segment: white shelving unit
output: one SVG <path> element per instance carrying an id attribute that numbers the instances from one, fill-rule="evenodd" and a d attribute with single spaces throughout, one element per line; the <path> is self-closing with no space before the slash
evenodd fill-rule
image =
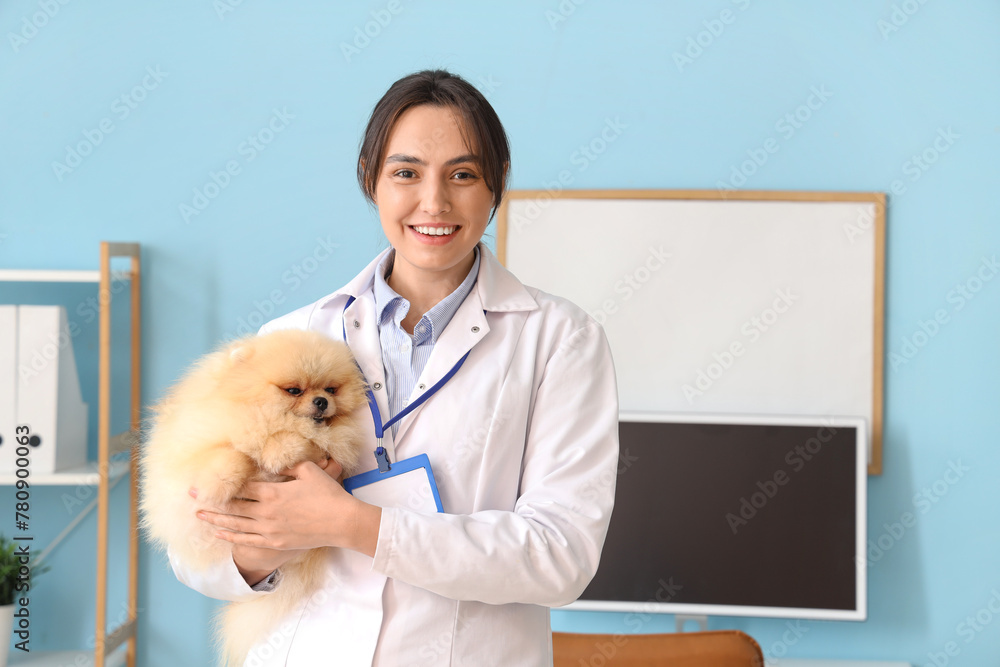
<path id="1" fill-rule="evenodd" d="M 100 283 L 101 277 L 101 270 L 73 270 L 19 269 L 0 269 L 0 282 L 26 282 L 87 283 Z M 128 281 L 132 272 L 116 271 L 111 273 L 111 281 Z"/>
<path id="2" fill-rule="evenodd" d="M 18 667 L 60 667 L 90 664 L 100 667 L 135 667 L 138 579 L 138 466 L 135 451 L 141 419 L 140 383 L 141 321 L 140 281 L 141 273 L 139 244 L 102 242 L 100 246 L 100 266 L 98 270 L 0 270 L 0 282 L 98 283 L 100 296 L 113 294 L 112 282 L 128 282 L 131 308 L 130 337 L 130 431 L 111 435 L 111 299 L 100 298 L 99 337 L 98 438 L 98 460 L 81 467 L 48 474 L 31 475 L 32 485 L 63 486 L 88 485 L 97 487 L 97 547 L 95 649 L 89 650 L 20 653 L 12 650 L 9 664 Z M 109 494 L 111 487 L 127 475 L 130 479 L 130 512 L 127 620 L 111 632 L 107 630 L 107 605 Z M 110 266 L 112 257 L 129 257 L 131 262 L 130 270 L 112 272 Z M 84 511 L 55 539 L 56 544 L 81 521 Z M 12 474 L 0 475 L 0 485 L 12 485 L 17 478 Z M 130 452 L 129 461 L 111 459 L 119 452 Z"/>
<path id="3" fill-rule="evenodd" d="M 91 486 L 97 486 L 100 482 L 99 465 L 95 462 L 90 462 L 83 466 L 67 469 L 53 473 L 33 473 L 30 479 L 32 486 L 74 486 L 78 485 Z M 110 462 L 108 476 L 111 481 L 116 480 L 129 472 L 130 462 L 119 460 Z M 0 486 L 13 485 L 17 480 L 13 473 L 0 474 Z"/>

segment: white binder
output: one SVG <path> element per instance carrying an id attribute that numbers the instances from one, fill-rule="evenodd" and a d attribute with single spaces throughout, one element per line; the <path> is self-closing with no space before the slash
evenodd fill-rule
<path id="1" fill-rule="evenodd" d="M 16 420 L 16 371 L 17 349 L 17 305 L 0 305 L 0 472 L 11 472 L 15 470 L 16 448 L 15 434 Z"/>
<path id="2" fill-rule="evenodd" d="M 84 465 L 86 461 L 88 408 L 82 400 L 70 333 L 65 309 L 61 306 L 23 306 L 18 306 L 17 423 L 29 426 L 31 433 L 30 456 L 30 469 L 32 473 L 48 473 Z"/>

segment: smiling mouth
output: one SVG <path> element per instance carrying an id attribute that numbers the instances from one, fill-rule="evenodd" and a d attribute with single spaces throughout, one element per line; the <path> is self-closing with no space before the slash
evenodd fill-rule
<path id="1" fill-rule="evenodd" d="M 452 225 L 450 226 L 411 226 L 411 229 L 418 233 L 428 236 L 449 236 L 456 232 L 459 228 L 458 226 Z"/>

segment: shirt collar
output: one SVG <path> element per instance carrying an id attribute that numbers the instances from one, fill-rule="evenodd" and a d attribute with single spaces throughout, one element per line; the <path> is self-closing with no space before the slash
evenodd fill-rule
<path id="1" fill-rule="evenodd" d="M 394 291 L 388 284 L 385 275 L 391 271 L 394 262 L 395 250 L 390 248 L 390 251 L 382 257 L 375 270 L 373 289 L 377 319 L 380 324 L 384 323 L 387 314 L 392 315 L 399 311 L 399 320 L 404 318 L 409 308 L 409 303 Z"/>
<path id="2" fill-rule="evenodd" d="M 428 342 L 435 344 L 437 339 L 476 284 L 480 268 L 481 257 L 478 246 L 474 250 L 474 263 L 469 272 L 459 287 L 424 314 L 414 329 L 414 341 L 417 345 Z M 398 326 L 408 312 L 410 306 L 409 302 L 393 290 L 387 283 L 386 275 L 391 272 L 395 256 L 395 249 L 388 252 L 377 265 L 374 277 L 373 292 L 377 317 L 380 326 L 393 322 Z"/>
<path id="3" fill-rule="evenodd" d="M 490 249 L 481 242 L 477 247 L 482 260 L 476 288 L 483 309 L 490 312 L 511 312 L 536 310 L 539 306 L 532 296 L 535 288 L 528 289 L 509 271 L 500 262 Z M 331 309 L 337 313 L 333 316 L 338 318 L 343 311 L 347 300 L 352 298 L 372 297 L 376 267 L 394 250 L 390 247 L 371 260 L 365 268 L 348 283 L 336 291 L 320 299 L 311 306 L 313 312 Z"/>

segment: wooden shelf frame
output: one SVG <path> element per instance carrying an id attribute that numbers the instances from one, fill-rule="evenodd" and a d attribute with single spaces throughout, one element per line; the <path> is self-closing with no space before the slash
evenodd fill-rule
<path id="1" fill-rule="evenodd" d="M 111 457 L 119 444 L 111 433 L 111 419 L 112 281 L 121 275 L 111 271 L 111 258 L 128 257 L 131 263 L 128 271 L 130 306 L 130 430 L 139 434 L 141 423 L 141 260 L 139 243 L 102 242 L 100 247 L 99 290 L 100 315 L 99 320 L 99 356 L 98 487 L 95 646 L 94 665 L 104 666 L 108 655 L 112 654 L 122 643 L 126 643 L 126 667 L 135 667 L 136 647 L 139 542 L 138 521 L 138 447 L 133 445 L 130 459 L 129 546 L 127 620 L 109 633 L 107 629 L 109 498 L 112 462 Z"/>

